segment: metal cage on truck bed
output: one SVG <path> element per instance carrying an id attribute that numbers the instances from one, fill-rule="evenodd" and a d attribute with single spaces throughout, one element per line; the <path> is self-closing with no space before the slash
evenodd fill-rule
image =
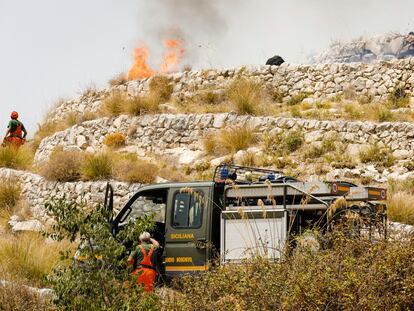
<path id="1" fill-rule="evenodd" d="M 225 183 L 223 198 L 224 208 L 221 217 L 221 257 L 223 262 L 235 262 L 258 255 L 266 257 L 272 260 L 279 258 L 288 239 L 308 229 L 312 229 L 316 226 L 323 230 L 327 229 L 332 222 L 338 222 L 351 213 L 358 216 L 363 225 L 360 229 L 371 231 L 379 229 L 385 233 L 386 209 L 384 202 L 387 195 L 386 190 L 382 188 L 358 186 L 349 182 L 339 181 L 328 182 L 318 181 L 303 182 L 285 175 L 278 171 L 231 165 L 222 165 L 217 167 L 214 176 L 214 181 Z"/>

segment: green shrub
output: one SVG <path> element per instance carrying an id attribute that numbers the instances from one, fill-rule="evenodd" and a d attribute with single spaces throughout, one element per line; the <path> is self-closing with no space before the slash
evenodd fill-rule
<path id="1" fill-rule="evenodd" d="M 293 152 L 299 149 L 302 145 L 304 141 L 304 136 L 302 131 L 300 130 L 292 130 L 294 131 L 289 131 L 285 137 L 284 141 L 286 145 L 288 151 Z"/>
<path id="2" fill-rule="evenodd" d="M 292 130 L 286 132 L 275 134 L 264 134 L 262 137 L 262 142 L 263 148 L 265 152 L 272 156 L 283 155 L 287 154 L 289 152 L 293 152 L 299 149 L 303 144 L 304 140 L 304 136 L 302 130 Z"/>
<path id="3" fill-rule="evenodd" d="M 0 147 L 0 167 L 6 167 L 8 168 L 24 170 L 30 167 L 33 161 L 33 154 L 31 149 L 27 146 L 23 146 L 19 148 L 12 146 L 8 146 L 4 147 Z"/>
<path id="4" fill-rule="evenodd" d="M 103 143 L 107 146 L 111 148 L 117 148 L 125 146 L 126 142 L 126 138 L 124 134 L 123 133 L 115 132 L 116 133 L 111 133 L 106 135 Z"/>
<path id="5" fill-rule="evenodd" d="M 112 177 L 113 168 L 113 164 L 111 156 L 107 153 L 100 153 L 93 155 L 88 155 L 82 167 L 82 175 L 83 179 L 88 180 L 92 180 L 107 179 Z"/>
<path id="6" fill-rule="evenodd" d="M 236 113 L 241 114 L 249 114 L 253 115 L 258 114 L 262 104 L 263 98 L 263 94 L 261 88 L 259 84 L 253 81 L 242 78 L 239 78 L 234 80 L 228 87 L 226 91 L 227 97 L 231 103 Z"/>
<path id="7" fill-rule="evenodd" d="M 81 179 L 82 171 L 82 167 L 85 160 L 85 156 L 82 152 L 78 151 L 65 151 L 61 148 L 55 148 L 51 154 L 49 159 L 46 163 L 42 165 L 40 169 L 40 173 L 47 179 L 52 181 L 67 182 L 71 182 L 76 181 Z"/>
<path id="8" fill-rule="evenodd" d="M 360 150 L 359 157 L 362 163 L 373 163 L 387 167 L 392 166 L 394 163 L 395 159 L 392 154 L 391 150 L 388 148 L 380 148 L 378 144 L 374 144 L 364 150 Z"/>
<path id="9" fill-rule="evenodd" d="M 173 286 L 178 291 L 176 295 L 166 297 L 163 302 L 165 309 L 184 310 L 401 310 L 410 309 L 414 302 L 414 298 L 411 294 L 414 289 L 414 240 L 412 236 L 407 236 L 406 241 L 394 240 L 381 240 L 373 242 L 363 238 L 346 238 L 342 233 L 337 233 L 329 240 L 332 247 L 315 252 L 310 247 L 295 251 L 273 264 L 259 258 L 235 265 L 230 264 L 213 268 L 207 273 L 197 276 L 187 275 L 174 281 Z"/>
<path id="10" fill-rule="evenodd" d="M 107 219 L 111 216 L 101 205 L 93 209 L 88 209 L 82 204 L 62 200 L 51 200 L 45 207 L 48 213 L 56 220 L 49 232 L 50 238 L 58 241 L 65 239 L 72 241 L 79 241 L 79 255 L 84 258 L 81 263 L 68 265 L 67 261 L 72 259 L 72 253 L 63 252 L 61 257 L 63 261 L 48 277 L 49 285 L 53 288 L 55 296 L 54 301 L 57 307 L 63 310 L 105 310 L 109 311 L 122 310 L 160 310 L 160 303 L 158 297 L 154 294 L 144 293 L 143 288 L 137 285 L 136 277 L 131 276 L 131 270 L 126 265 L 128 253 L 125 245 L 135 245 L 141 232 L 153 229 L 154 223 L 151 217 L 137 218 L 126 224 L 116 237 L 112 236 L 111 226 Z"/>

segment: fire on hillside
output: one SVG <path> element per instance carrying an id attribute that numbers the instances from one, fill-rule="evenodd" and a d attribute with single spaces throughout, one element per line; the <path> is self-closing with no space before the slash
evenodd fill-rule
<path id="1" fill-rule="evenodd" d="M 148 47 L 144 44 L 134 49 L 134 63 L 128 72 L 128 80 L 141 79 L 150 77 L 157 73 L 167 73 L 173 71 L 175 71 L 184 54 L 183 42 L 179 39 L 167 39 L 164 41 L 165 51 L 161 63 L 158 70 L 152 69 L 148 62 L 149 56 L 149 51 Z"/>

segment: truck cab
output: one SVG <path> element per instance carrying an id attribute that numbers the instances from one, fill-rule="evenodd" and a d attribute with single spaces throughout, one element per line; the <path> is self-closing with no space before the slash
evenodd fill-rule
<path id="1" fill-rule="evenodd" d="M 113 220 L 113 228 L 115 234 L 122 229 L 124 224 L 140 216 L 144 213 L 155 213 L 156 228 L 153 234 L 155 239 L 159 241 L 162 248 L 159 260 L 162 263 L 160 269 L 167 277 L 186 272 L 204 271 L 208 269 L 208 262 L 214 255 L 214 250 L 219 249 L 220 238 L 219 234 L 220 226 L 220 206 L 217 202 L 223 191 L 223 185 L 212 182 L 193 182 L 189 183 L 168 183 L 145 186 L 138 190 Z"/>
<path id="2" fill-rule="evenodd" d="M 335 214 L 340 216 L 342 210 L 351 211 L 372 219 L 377 219 L 380 223 L 385 224 L 385 208 L 386 190 L 381 188 L 361 187 L 343 181 L 327 182 L 303 182 L 287 176 L 277 171 L 231 165 L 226 164 L 217 167 L 212 181 L 173 183 L 167 183 L 144 186 L 137 191 L 112 221 L 113 234 L 117 234 L 125 224 L 145 214 L 153 214 L 156 225 L 153 235 L 160 243 L 162 249 L 159 253 L 160 273 L 168 279 L 184 273 L 197 273 L 208 270 L 212 262 L 230 263 L 260 255 L 272 260 L 280 258 L 286 243 L 294 236 L 317 225 L 324 231 L 329 226 L 328 211 L 338 198 L 345 198 L 347 205 L 340 208 L 335 207 Z"/>

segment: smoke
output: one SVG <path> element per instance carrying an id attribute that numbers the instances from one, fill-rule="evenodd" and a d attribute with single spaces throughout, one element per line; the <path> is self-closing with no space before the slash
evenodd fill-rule
<path id="1" fill-rule="evenodd" d="M 194 68 L 207 67 L 231 67 L 249 64 L 264 64 L 266 60 L 276 54 L 281 55 L 287 62 L 304 62 L 310 54 L 319 53 L 328 48 L 332 41 L 346 41 L 363 36 L 379 35 L 393 31 L 405 33 L 411 30 L 412 14 L 414 4 L 413 0 L 397 0 L 393 1 L 379 0 L 353 0 L 343 1 L 321 0 L 293 0 L 289 1 L 275 0 L 143 0 L 139 2 L 138 30 L 140 39 L 148 44 L 150 48 L 152 61 L 160 60 L 163 50 L 162 39 L 170 35 L 180 37 L 185 41 L 186 57 L 183 61 Z"/>
<path id="2" fill-rule="evenodd" d="M 208 52 L 216 46 L 228 29 L 227 19 L 224 12 L 228 11 L 229 7 L 238 0 L 219 1 L 215 0 L 150 0 L 142 3 L 138 21 L 143 41 L 150 46 L 152 58 L 156 60 L 160 59 L 163 48 L 162 41 L 166 38 L 178 38 L 183 41 L 185 52 L 183 63 L 191 65 L 201 62 L 205 63 L 206 57 L 208 58 Z M 200 61 L 202 57 L 204 61 Z"/>

